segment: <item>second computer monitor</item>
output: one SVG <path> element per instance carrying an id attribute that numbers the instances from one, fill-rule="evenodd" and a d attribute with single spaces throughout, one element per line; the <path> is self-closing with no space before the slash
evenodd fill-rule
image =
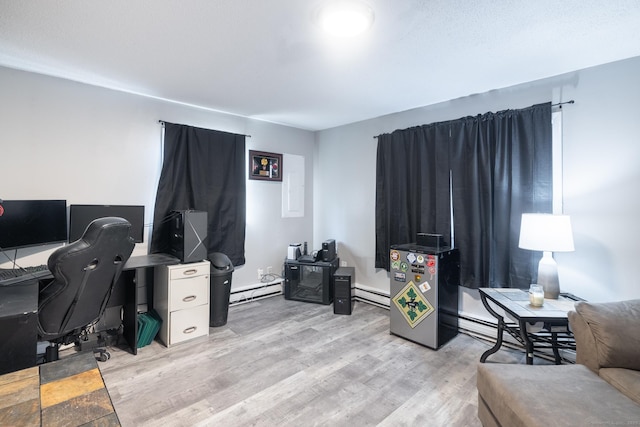
<path id="1" fill-rule="evenodd" d="M 72 204 L 70 207 L 69 232 L 69 243 L 81 238 L 88 225 L 95 219 L 105 217 L 120 217 L 128 220 L 131 224 L 131 236 L 136 243 L 142 243 L 144 239 L 144 205 L 84 205 Z"/>

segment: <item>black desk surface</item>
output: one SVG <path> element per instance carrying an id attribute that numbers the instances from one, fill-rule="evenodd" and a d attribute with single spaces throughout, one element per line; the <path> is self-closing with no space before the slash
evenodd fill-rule
<path id="1" fill-rule="evenodd" d="M 53 277 L 50 273 L 41 277 L 34 277 L 29 275 L 21 276 L 21 280 L 6 286 L 0 286 L 0 316 L 12 316 L 32 312 L 37 312 L 37 306 L 38 284 L 39 280 L 50 279 Z M 170 255 L 161 253 L 157 253 L 130 257 L 123 268 L 125 270 L 134 270 L 138 268 L 144 268 L 162 265 L 171 265 L 180 263 L 179 259 Z"/>
<path id="2" fill-rule="evenodd" d="M 0 317 L 9 317 L 22 315 L 28 313 L 36 313 L 38 308 L 38 280 L 29 280 L 21 283 L 8 286 L 0 286 Z"/>
<path id="3" fill-rule="evenodd" d="M 132 269 L 151 267 L 162 265 L 172 265 L 180 263 L 180 259 L 170 255 L 162 253 L 156 253 L 154 254 L 150 254 L 130 257 L 125 264 L 123 269 L 126 270 L 134 270 Z"/>
<path id="4" fill-rule="evenodd" d="M 156 253 L 154 254 L 150 254 L 134 256 L 130 257 L 125 264 L 123 270 L 133 270 L 139 268 L 155 267 L 161 265 L 172 265 L 180 263 L 179 259 L 171 255 L 162 253 Z M 5 287 L 22 286 L 27 282 L 49 279 L 53 277 L 50 271 L 45 270 L 9 279 L 1 282 L 0 287 L 5 288 Z"/>

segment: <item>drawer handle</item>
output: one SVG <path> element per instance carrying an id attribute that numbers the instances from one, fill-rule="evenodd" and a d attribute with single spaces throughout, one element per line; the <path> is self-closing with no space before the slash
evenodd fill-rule
<path id="1" fill-rule="evenodd" d="M 197 328 L 196 326 L 191 326 L 193 327 L 185 328 L 187 329 L 183 330 L 183 334 L 189 334 L 195 332 Z"/>
<path id="2" fill-rule="evenodd" d="M 196 274 L 198 270 L 196 269 L 188 269 L 190 270 L 185 270 L 183 273 L 183 275 L 191 275 Z"/>
<path id="3" fill-rule="evenodd" d="M 189 302 L 193 301 L 198 297 L 195 295 L 190 295 L 183 298 L 183 302 Z"/>

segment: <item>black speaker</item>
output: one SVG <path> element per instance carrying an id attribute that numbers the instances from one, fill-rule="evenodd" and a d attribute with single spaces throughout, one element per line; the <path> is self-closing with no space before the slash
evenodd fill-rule
<path id="1" fill-rule="evenodd" d="M 439 249 L 445 246 L 445 243 L 443 235 L 439 234 L 421 233 L 417 233 L 417 245 Z"/>
<path id="2" fill-rule="evenodd" d="M 171 211 L 170 234 L 170 253 L 174 256 L 180 259 L 182 263 L 198 262 L 207 259 L 207 249 L 205 245 L 205 240 L 207 236 L 207 212 L 190 210 Z"/>
<path id="3" fill-rule="evenodd" d="M 332 261 L 337 257 L 335 240 L 333 239 L 329 239 L 331 240 L 327 240 L 322 243 L 322 261 L 328 262 Z"/>
<path id="4" fill-rule="evenodd" d="M 333 277 L 334 279 L 334 314 L 342 314 L 351 315 L 354 302 L 355 302 L 355 271 L 354 267 L 341 267 L 336 270 Z"/>

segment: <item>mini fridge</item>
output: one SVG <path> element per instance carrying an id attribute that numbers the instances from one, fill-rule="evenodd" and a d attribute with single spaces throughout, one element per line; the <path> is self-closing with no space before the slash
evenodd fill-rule
<path id="1" fill-rule="evenodd" d="M 390 332 L 396 335 L 430 348 L 436 350 L 457 335 L 458 329 L 459 250 L 447 248 L 442 249 L 432 248 L 410 243 L 390 247 Z"/>

